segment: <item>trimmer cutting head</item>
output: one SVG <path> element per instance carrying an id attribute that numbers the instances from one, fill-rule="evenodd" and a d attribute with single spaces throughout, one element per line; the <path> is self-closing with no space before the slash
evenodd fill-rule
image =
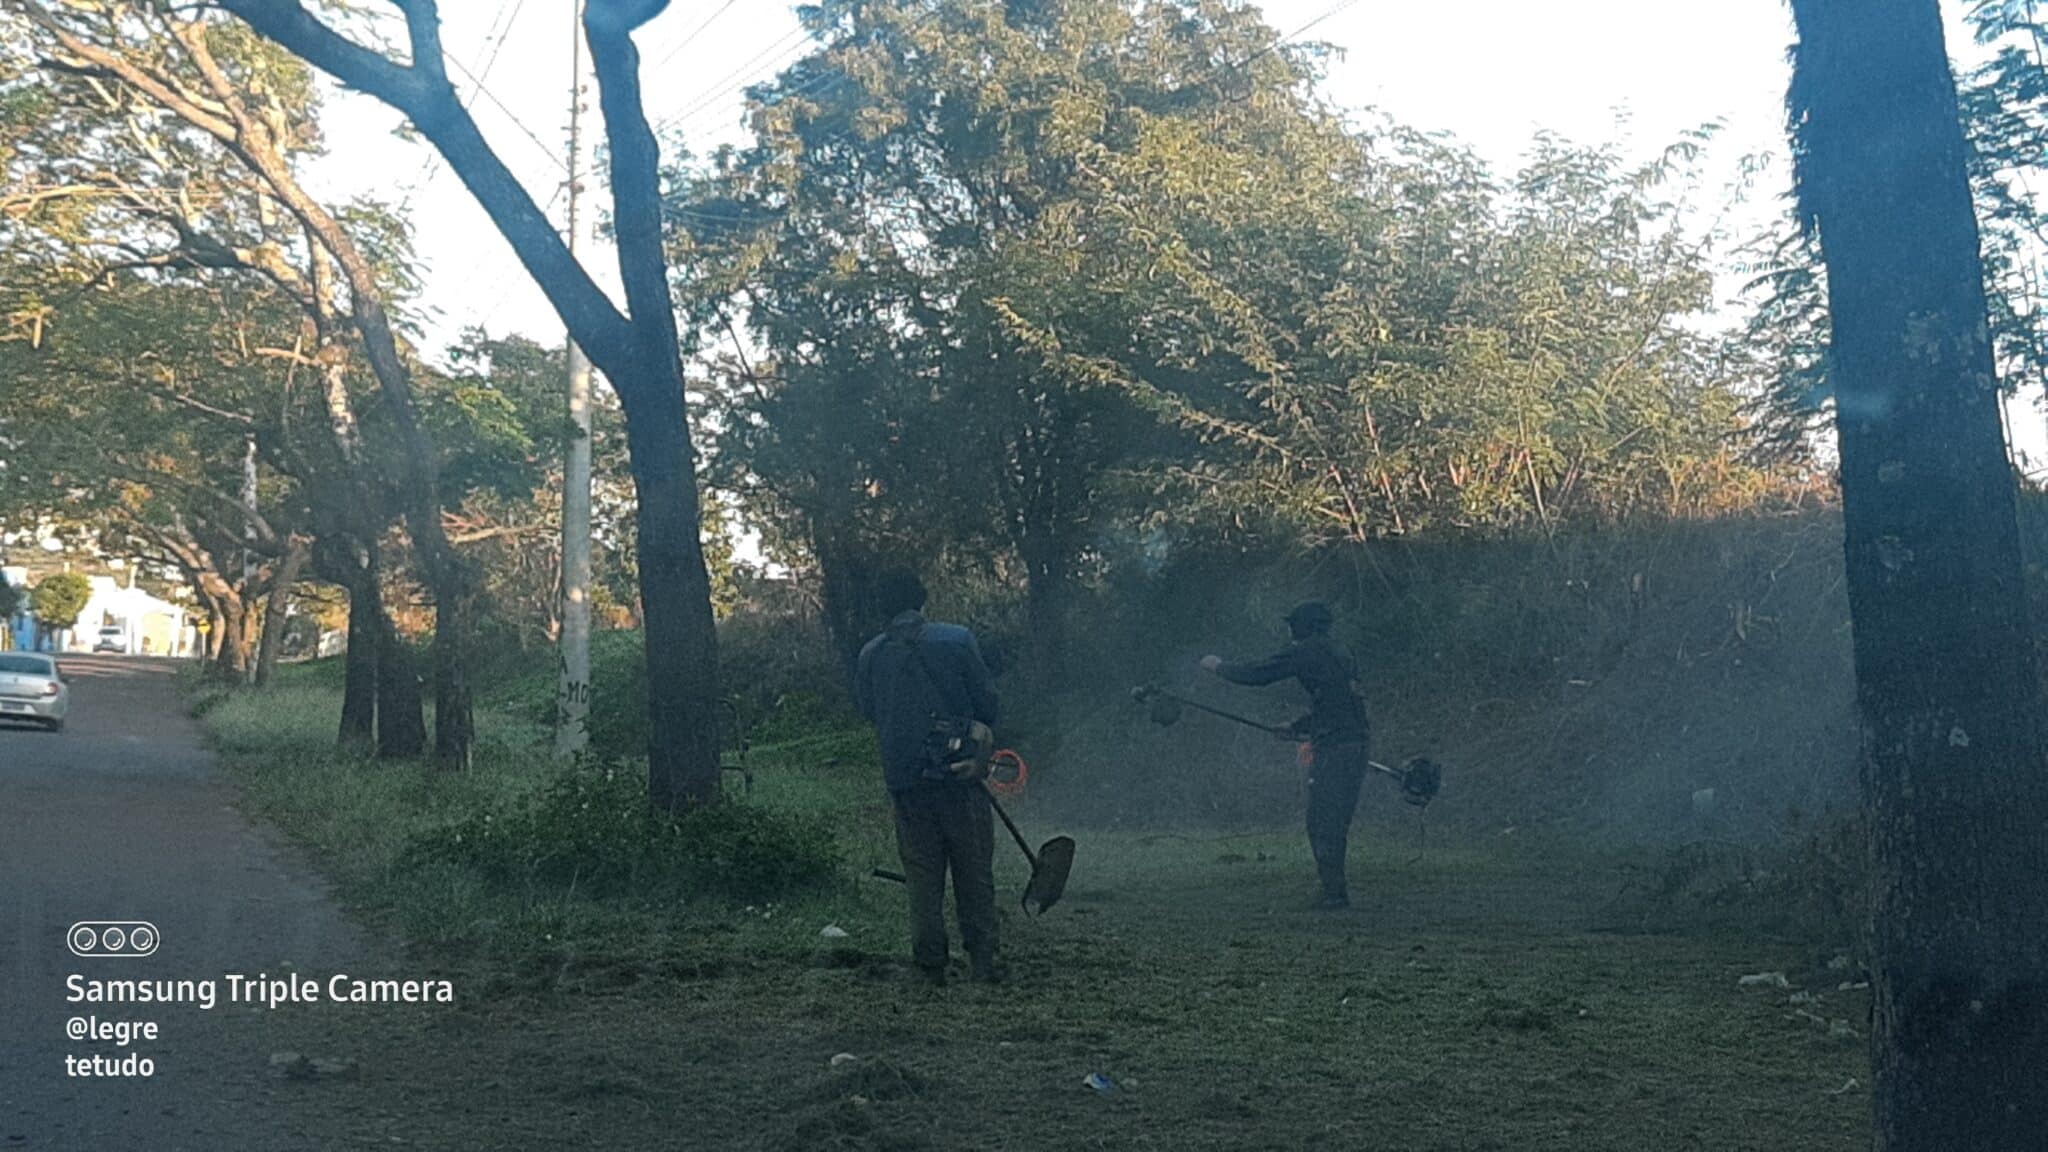
<path id="1" fill-rule="evenodd" d="M 1148 717 L 1156 726 L 1169 727 L 1177 723 L 1183 713 L 1183 707 L 1178 699 L 1154 686 L 1147 685 L 1132 689 L 1132 698 L 1147 707 Z"/>
<path id="2" fill-rule="evenodd" d="M 1407 762 L 1399 773 L 1402 795 L 1405 802 L 1418 808 L 1427 806 L 1441 791 L 1441 768 L 1433 761 L 1425 757 L 1416 757 Z"/>
<path id="3" fill-rule="evenodd" d="M 1033 871 L 1020 902 L 1027 914 L 1038 915 L 1052 907 L 1063 895 L 1075 858 L 1076 844 L 1071 837 L 1060 836 L 1047 841 L 1041 846 L 1033 863 Z"/>

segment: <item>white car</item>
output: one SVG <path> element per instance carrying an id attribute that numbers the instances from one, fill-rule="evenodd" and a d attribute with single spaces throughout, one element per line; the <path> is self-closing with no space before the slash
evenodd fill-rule
<path id="1" fill-rule="evenodd" d="M 54 731 L 62 731 L 68 712 L 69 694 L 68 685 L 54 660 L 47 655 L 23 652 L 0 652 L 0 720 L 17 719 L 41 724 Z"/>
<path id="2" fill-rule="evenodd" d="M 92 651 L 96 654 L 103 653 L 125 654 L 128 650 L 128 641 L 125 629 L 119 626 L 104 626 L 99 629 Z"/>

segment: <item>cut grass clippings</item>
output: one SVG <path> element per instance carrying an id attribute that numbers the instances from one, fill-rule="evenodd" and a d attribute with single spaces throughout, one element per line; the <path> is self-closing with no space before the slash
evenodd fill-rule
<path id="1" fill-rule="evenodd" d="M 707 899 L 596 898 L 555 883 L 520 886 L 406 855 L 419 837 L 544 788 L 559 775 L 534 727 L 486 713 L 477 770 L 461 776 L 343 756 L 330 747 L 338 703 L 332 687 L 288 676 L 277 689 L 218 701 L 205 720 L 251 807 L 308 847 L 344 897 L 401 950 L 459 981 L 456 1010 L 342 1017 L 327 1048 L 362 1060 L 365 1078 L 295 1100 L 342 1130 L 395 1134 L 417 1148 L 472 1148 L 480 1130 L 501 1150 L 634 1145 L 758 1149 L 1643 1149 L 1857 1149 L 1869 1141 L 1864 1048 L 1827 1023 L 1862 1024 L 1863 994 L 1839 989 L 1808 948 L 1740 930 L 1620 934 L 1595 929 L 1619 879 L 1611 862 L 1507 840 L 1434 846 L 1417 862 L 1407 841 L 1356 844 L 1352 912 L 1310 913 L 1308 853 L 1293 828 L 1230 835 L 1086 832 L 1066 900 L 1037 921 L 1015 911 L 1026 870 L 1009 844 L 998 845 L 1009 984 L 928 990 L 909 979 L 901 891 L 863 876 L 894 853 L 873 768 L 802 745 L 756 751 L 753 804 L 829 819 L 838 836 L 839 879 L 775 905 Z M 1766 968 L 1794 973 L 1795 991 L 1738 987 L 1739 976 Z M 1033 839 L 1055 833 L 1028 797 L 1014 809 Z M 1082 1085 L 1095 1072 L 1115 1086 L 1106 1094 Z"/>

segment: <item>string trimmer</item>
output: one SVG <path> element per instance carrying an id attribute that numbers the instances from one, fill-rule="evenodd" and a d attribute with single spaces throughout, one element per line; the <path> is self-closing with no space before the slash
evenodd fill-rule
<path id="1" fill-rule="evenodd" d="M 1034 853 L 1025 838 L 992 789 L 984 783 L 992 807 L 1029 863 L 1031 873 L 1020 902 L 1027 915 L 1043 914 L 1062 897 L 1074 862 L 1076 843 L 1071 837 L 1059 836 L 1048 840 Z M 897 883 L 906 883 L 906 877 L 899 872 L 878 868 L 871 871 L 874 877 Z"/>
<path id="2" fill-rule="evenodd" d="M 1149 719 L 1156 725 L 1169 728 L 1180 720 L 1184 706 L 1290 741 L 1300 741 L 1300 735 L 1287 727 L 1266 723 L 1191 699 L 1155 685 L 1146 685 L 1132 689 L 1132 699 L 1147 707 Z M 1441 785 L 1441 768 L 1428 758 L 1416 757 L 1399 769 L 1368 760 L 1369 769 L 1398 780 L 1405 803 L 1425 809 L 1439 793 Z"/>

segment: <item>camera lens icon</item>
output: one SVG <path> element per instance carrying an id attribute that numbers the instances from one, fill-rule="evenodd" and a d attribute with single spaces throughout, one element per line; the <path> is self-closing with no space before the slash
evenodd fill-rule
<path id="1" fill-rule="evenodd" d="M 80 922 L 70 927 L 65 938 L 72 954 L 85 958 L 132 958 L 152 954 L 160 943 L 160 934 L 153 924 L 146 922 Z"/>

